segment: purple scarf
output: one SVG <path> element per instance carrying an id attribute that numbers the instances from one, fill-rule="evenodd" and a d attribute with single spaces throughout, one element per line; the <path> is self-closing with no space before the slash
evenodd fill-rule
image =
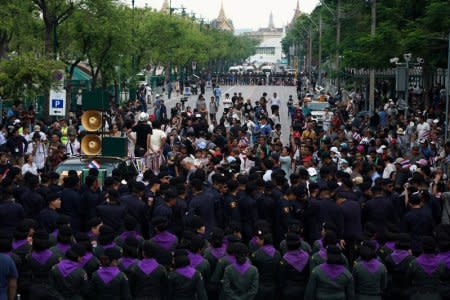
<path id="1" fill-rule="evenodd" d="M 264 252 L 271 257 L 273 257 L 276 251 L 276 249 L 271 245 L 265 245 L 261 247 L 262 251 Z"/>
<path id="2" fill-rule="evenodd" d="M 318 253 L 318 254 L 322 259 L 326 260 L 327 258 L 327 253 L 325 249 L 320 249 Z"/>
<path id="3" fill-rule="evenodd" d="M 308 262 L 309 258 L 309 254 L 303 250 L 299 249 L 300 250 L 289 251 L 285 254 L 284 254 L 283 258 L 294 268 L 299 272 L 302 272 Z"/>
<path id="4" fill-rule="evenodd" d="M 199 254 L 195 253 L 193 253 L 189 251 L 188 253 L 188 257 L 190 261 L 190 266 L 194 268 L 195 268 L 203 261 L 203 257 Z"/>
<path id="5" fill-rule="evenodd" d="M 329 277 L 333 280 L 334 280 L 338 277 L 344 272 L 345 268 L 345 267 L 341 265 L 337 265 L 325 263 L 323 264 L 321 264 L 320 267 L 328 277 Z"/>
<path id="6" fill-rule="evenodd" d="M 56 246 L 56 248 L 65 254 L 70 248 L 71 246 L 72 245 L 68 244 L 57 243 Z"/>
<path id="7" fill-rule="evenodd" d="M 430 277 L 436 270 L 441 262 L 440 258 L 436 255 L 432 254 L 422 254 L 415 260 Z"/>
<path id="8" fill-rule="evenodd" d="M 395 242 L 386 242 L 385 245 L 385 247 L 393 251 L 395 250 Z"/>
<path id="9" fill-rule="evenodd" d="M 450 269 L 450 251 L 446 252 L 439 253 L 439 257 L 441 261 L 447 268 L 448 269 Z"/>
<path id="10" fill-rule="evenodd" d="M 148 276 L 150 274 L 155 270 L 158 266 L 159 265 L 155 259 L 144 259 L 138 263 L 138 266 L 143 273 Z"/>
<path id="11" fill-rule="evenodd" d="M 110 266 L 112 267 L 101 267 L 97 272 L 98 276 L 102 279 L 102 281 L 106 284 L 110 283 L 120 272 L 119 268 L 115 266 Z"/>
<path id="12" fill-rule="evenodd" d="M 167 231 L 163 231 L 155 235 L 152 239 L 152 241 L 165 250 L 167 250 L 171 249 L 174 243 L 176 243 L 177 238 L 176 237 L 176 236 Z"/>
<path id="13" fill-rule="evenodd" d="M 31 255 L 39 264 L 44 265 L 49 259 L 53 254 L 53 252 L 48 249 L 41 251 L 33 251 L 31 254 Z"/>
<path id="14" fill-rule="evenodd" d="M 79 268 L 80 268 L 80 266 L 78 262 L 71 261 L 69 260 L 64 259 L 59 263 L 58 263 L 57 267 L 63 277 L 64 278 L 65 278 L 71 274 L 73 272 Z"/>
<path id="15" fill-rule="evenodd" d="M 401 250 L 395 249 L 390 255 L 393 261 L 396 265 L 400 264 L 404 259 L 410 255 L 408 251 L 406 250 Z"/>
<path id="16" fill-rule="evenodd" d="M 186 267 L 179 268 L 175 270 L 178 274 L 179 274 L 190 279 L 193 278 L 196 272 L 196 269 L 195 269 L 190 266 L 184 266 Z"/>
<path id="17" fill-rule="evenodd" d="M 137 239 L 140 237 L 136 231 L 126 231 L 124 232 L 119 236 L 120 240 L 124 241 L 128 238 L 132 238 Z"/>
<path id="18" fill-rule="evenodd" d="M 224 256 L 225 260 L 226 260 L 231 264 L 235 263 L 236 262 L 236 258 L 234 256 L 228 255 L 226 255 Z"/>
<path id="19" fill-rule="evenodd" d="M 209 248 L 211 255 L 218 259 L 222 258 L 225 254 L 226 250 L 226 247 L 225 242 L 221 247 L 217 248 L 211 247 Z"/>
<path id="20" fill-rule="evenodd" d="M 250 241 L 250 245 L 253 246 L 257 247 L 256 241 L 256 237 L 254 235 Z"/>
<path id="21" fill-rule="evenodd" d="M 320 239 L 316 241 L 319 246 L 319 249 L 324 249 L 323 244 L 323 239 Z"/>
<path id="22" fill-rule="evenodd" d="M 376 259 L 372 259 L 369 261 L 361 261 L 361 265 L 370 273 L 374 273 L 378 270 L 381 265 L 381 263 Z"/>
<path id="23" fill-rule="evenodd" d="M 244 275 L 250 267 L 251 265 L 249 261 L 248 259 L 245 263 L 241 265 L 236 262 L 232 264 L 237 271 L 242 275 Z"/>
<path id="24" fill-rule="evenodd" d="M 80 262 L 80 266 L 83 267 L 92 259 L 93 255 L 91 252 L 86 252 L 86 254 L 82 257 Z"/>
<path id="25" fill-rule="evenodd" d="M 15 250 L 23 246 L 28 243 L 27 239 L 23 239 L 25 240 L 15 240 L 12 244 L 12 249 Z"/>
<path id="26" fill-rule="evenodd" d="M 123 257 L 119 260 L 120 264 L 122 264 L 125 269 L 127 269 L 132 265 L 135 263 L 136 263 L 137 259 L 128 257 Z"/>

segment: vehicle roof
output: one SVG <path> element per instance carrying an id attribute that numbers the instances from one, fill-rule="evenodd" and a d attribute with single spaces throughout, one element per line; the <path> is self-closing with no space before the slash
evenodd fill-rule
<path id="1" fill-rule="evenodd" d="M 60 163 L 63 164 L 76 164 L 90 162 L 94 160 L 100 162 L 108 163 L 109 162 L 113 162 L 111 163 L 117 162 L 124 161 L 128 160 L 128 158 L 114 157 L 70 157 Z"/>

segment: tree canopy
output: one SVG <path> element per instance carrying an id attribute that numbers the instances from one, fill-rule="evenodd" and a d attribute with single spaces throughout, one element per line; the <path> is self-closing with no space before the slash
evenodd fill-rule
<path id="1" fill-rule="evenodd" d="M 67 66 L 69 79 L 78 63 L 82 63 L 90 69 L 93 87 L 111 85 L 120 75 L 122 79 L 131 78 L 150 64 L 156 66 L 189 67 L 194 60 L 198 67 L 206 69 L 224 62 L 239 63 L 254 53 L 255 42 L 245 37 L 237 37 L 230 33 L 213 29 L 209 25 L 189 16 L 157 12 L 150 8 L 132 8 L 118 0 L 28 0 L 18 1 L 0 0 L 1 8 L 0 17 L 0 94 L 3 98 L 18 97 L 48 93 L 48 88 L 52 83 L 52 76 L 46 76 L 52 73 L 56 65 L 61 69 L 60 61 Z M 117 74 L 118 66 L 121 74 Z"/>

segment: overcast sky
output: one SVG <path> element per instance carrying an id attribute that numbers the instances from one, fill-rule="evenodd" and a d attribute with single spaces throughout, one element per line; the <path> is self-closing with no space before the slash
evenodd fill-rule
<path id="1" fill-rule="evenodd" d="M 277 27 L 285 25 L 292 19 L 297 2 L 297 0 L 223 0 L 225 12 L 228 18 L 232 19 L 236 29 L 257 29 L 261 27 L 267 27 L 271 10 L 274 16 L 274 22 Z M 188 12 L 193 12 L 208 20 L 215 19 L 218 15 L 222 0 L 172 0 L 172 7 L 186 7 Z M 320 0 L 300 0 L 300 10 L 303 12 L 311 12 Z M 136 5 L 142 7 L 147 4 L 149 7 L 160 9 L 164 0 L 136 0 Z M 131 0 L 123 0 L 121 1 L 131 3 Z"/>

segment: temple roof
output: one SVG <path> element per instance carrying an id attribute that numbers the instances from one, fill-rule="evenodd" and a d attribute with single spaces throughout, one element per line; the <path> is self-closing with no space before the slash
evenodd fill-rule
<path id="1" fill-rule="evenodd" d="M 219 15 L 217 19 L 213 20 L 211 25 L 215 28 L 222 30 L 230 31 L 234 32 L 234 28 L 233 23 L 231 20 L 226 17 L 224 8 L 223 4 L 223 0 L 222 0 L 221 7 L 219 13 Z"/>

